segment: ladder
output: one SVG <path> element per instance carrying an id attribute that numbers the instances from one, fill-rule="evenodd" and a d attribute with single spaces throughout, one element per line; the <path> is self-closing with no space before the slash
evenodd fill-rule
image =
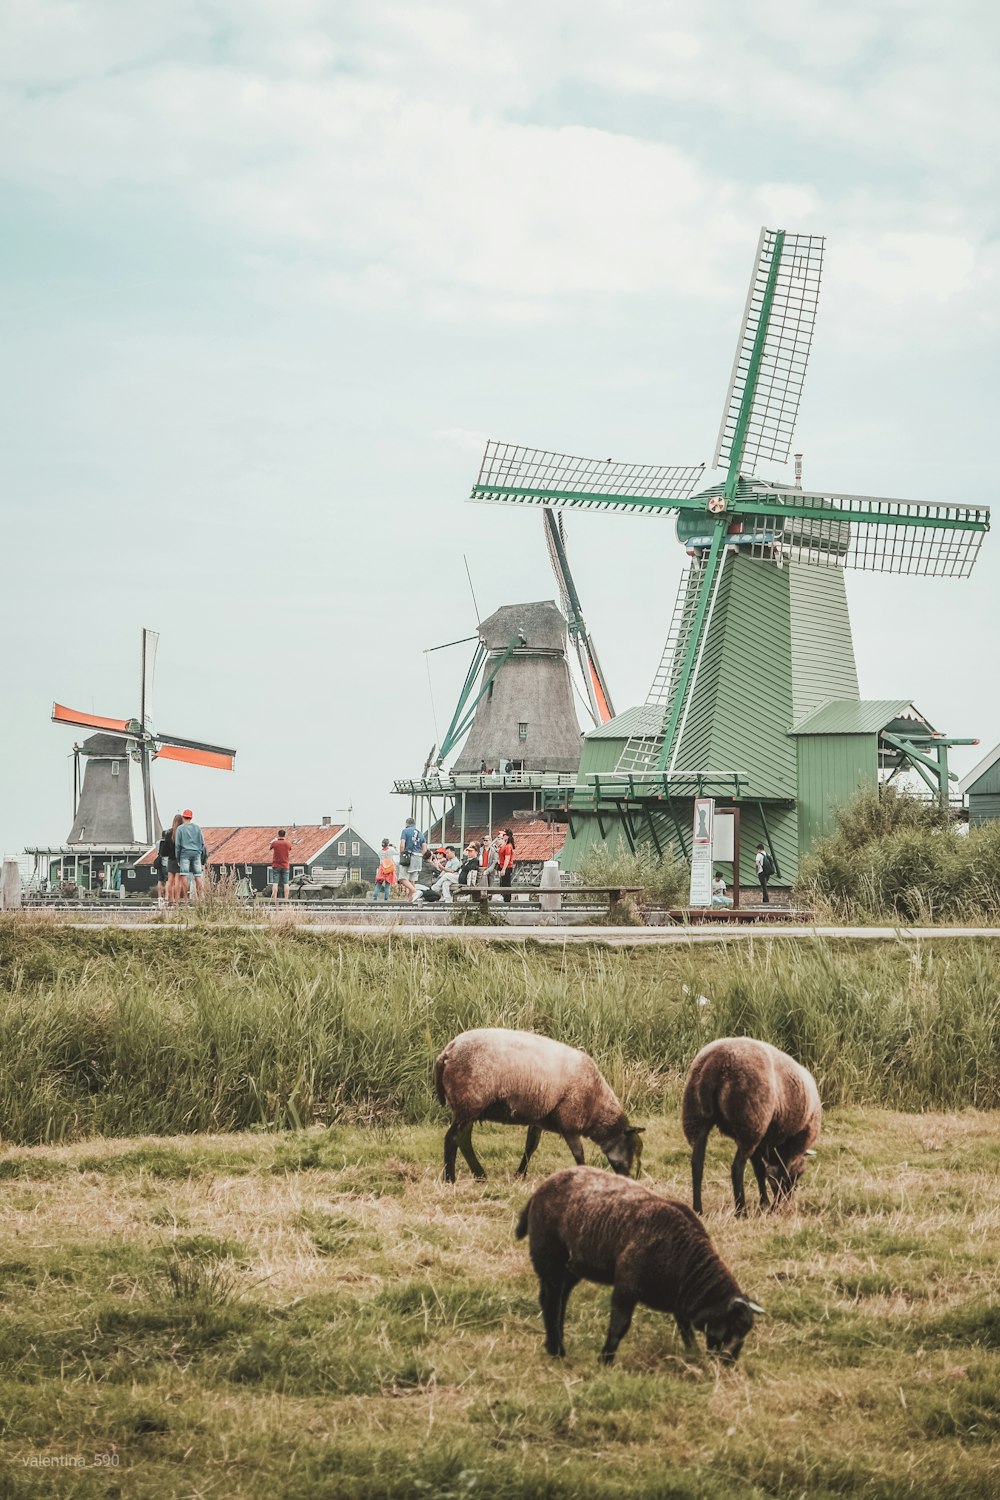
<path id="1" fill-rule="evenodd" d="M 705 561 L 702 556 L 690 560 L 681 578 L 672 614 L 667 638 L 658 667 L 646 699 L 646 713 L 642 731 L 632 735 L 623 749 L 616 767 L 619 773 L 638 776 L 658 773 L 663 749 L 663 731 L 672 710 L 677 671 L 689 644 Z M 654 723 L 658 726 L 651 731 L 646 727 Z"/>

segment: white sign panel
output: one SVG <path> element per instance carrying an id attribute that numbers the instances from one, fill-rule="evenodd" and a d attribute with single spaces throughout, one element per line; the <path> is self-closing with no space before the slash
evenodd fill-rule
<path id="1" fill-rule="evenodd" d="M 693 834 L 689 904 L 693 907 L 710 907 L 712 899 L 714 798 L 696 798 L 694 804 Z"/>
<path id="2" fill-rule="evenodd" d="M 714 814 L 712 851 L 714 860 L 732 863 L 735 858 L 735 817 L 730 813 L 719 810 Z"/>

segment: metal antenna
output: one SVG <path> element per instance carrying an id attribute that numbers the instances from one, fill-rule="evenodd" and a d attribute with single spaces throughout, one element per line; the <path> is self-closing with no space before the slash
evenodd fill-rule
<path id="1" fill-rule="evenodd" d="M 472 596 L 477 621 L 477 625 L 481 625 L 481 618 L 468 564 L 467 557 L 463 553 L 463 559 Z"/>

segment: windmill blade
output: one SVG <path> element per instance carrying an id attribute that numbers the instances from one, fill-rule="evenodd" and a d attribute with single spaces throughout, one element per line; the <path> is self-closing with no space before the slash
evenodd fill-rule
<path id="1" fill-rule="evenodd" d="M 752 471 L 760 458 L 786 462 L 790 449 L 813 336 L 822 269 L 825 240 L 822 236 L 794 234 L 762 228 L 720 429 L 712 466 L 729 466 L 730 475 Z"/>
<path id="2" fill-rule="evenodd" d="M 606 722 L 613 716 L 610 694 L 584 620 L 582 608 L 567 556 L 562 516 L 557 517 L 547 508 L 543 513 L 544 528 L 550 560 L 559 590 L 563 611 L 566 616 L 570 638 L 574 642 L 592 718 L 596 726 Z"/>
<path id="3" fill-rule="evenodd" d="M 478 478 L 469 498 L 487 502 L 570 507 L 581 509 L 626 509 L 634 513 L 656 513 L 670 510 L 674 501 L 692 495 L 704 471 L 704 465 L 682 466 L 650 466 L 617 461 L 585 459 L 491 440 L 487 445 Z"/>
<path id="4" fill-rule="evenodd" d="M 743 488 L 731 508 L 742 526 L 742 536 L 754 536 L 761 548 L 777 548 L 794 560 L 822 566 L 840 566 L 869 571 L 936 576 L 964 577 L 970 573 L 990 524 L 989 507 L 929 503 L 886 497 L 843 494 L 833 491 L 805 491 L 789 487 L 752 483 Z"/>
<path id="5" fill-rule="evenodd" d="M 106 717 L 74 710 L 54 702 L 51 717 L 52 721 L 80 727 L 99 729 L 112 733 L 127 734 L 133 721 Z"/>
<path id="6" fill-rule="evenodd" d="M 142 633 L 141 662 L 141 721 L 146 729 L 153 717 L 153 684 L 159 632 L 143 628 Z"/>
<path id="7" fill-rule="evenodd" d="M 165 734 L 156 736 L 157 744 L 157 759 L 176 761 L 218 769 L 232 771 L 234 767 L 236 751 L 232 749 L 189 740 Z"/>

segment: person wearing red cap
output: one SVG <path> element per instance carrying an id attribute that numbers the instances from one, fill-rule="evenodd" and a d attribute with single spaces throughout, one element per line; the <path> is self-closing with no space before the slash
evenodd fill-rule
<path id="1" fill-rule="evenodd" d="M 189 808 L 183 811 L 182 820 L 175 833 L 176 856 L 181 877 L 186 877 L 188 889 L 188 900 L 193 894 L 202 895 L 202 873 L 207 854 L 205 843 L 201 828 L 193 820 L 193 813 Z"/>

